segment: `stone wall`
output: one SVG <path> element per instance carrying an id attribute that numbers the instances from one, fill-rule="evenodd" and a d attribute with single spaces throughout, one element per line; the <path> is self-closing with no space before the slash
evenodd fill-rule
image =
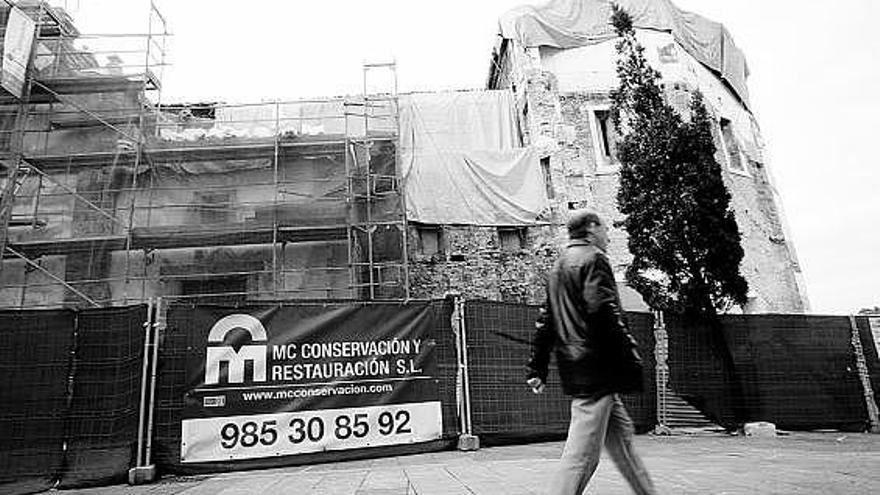
<path id="1" fill-rule="evenodd" d="M 461 292 L 466 298 L 528 303 L 535 303 L 543 301 L 545 277 L 557 254 L 557 248 L 554 239 L 557 229 L 552 226 L 536 226 L 522 229 L 519 247 L 503 244 L 498 227 L 444 226 L 437 227 L 411 226 L 409 236 L 411 298 L 438 298 L 450 291 Z M 440 235 L 436 250 L 426 251 L 425 230 L 430 230 Z M 516 237 L 508 232 L 508 239 Z"/>
<path id="2" fill-rule="evenodd" d="M 764 165 L 751 161 L 748 166 L 748 175 L 735 174 L 729 171 L 725 172 L 725 183 L 730 191 L 735 214 L 742 238 L 742 243 L 745 254 L 741 267 L 742 274 L 750 282 L 749 302 L 744 311 L 749 312 L 803 312 L 807 309 L 799 291 L 796 274 L 800 269 L 789 247 L 790 240 L 786 239 L 773 196 L 772 187 L 767 179 Z"/>

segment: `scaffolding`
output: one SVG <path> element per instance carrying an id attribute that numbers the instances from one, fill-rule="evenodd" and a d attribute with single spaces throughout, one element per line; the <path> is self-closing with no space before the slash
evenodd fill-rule
<path id="1" fill-rule="evenodd" d="M 361 297 L 369 299 L 402 297 L 409 298 L 406 219 L 402 191 L 396 165 L 399 161 L 399 105 L 395 62 L 365 63 L 363 67 L 363 98 L 345 103 L 346 129 L 346 162 L 348 201 L 351 207 L 351 217 L 348 224 L 348 253 L 352 282 Z M 391 74 L 390 85 L 384 92 L 371 91 L 372 76 L 377 73 Z M 372 160 L 371 156 L 384 156 L 386 159 Z M 387 152 L 389 145 L 393 147 L 393 155 Z"/>
<path id="2" fill-rule="evenodd" d="M 147 33 L 90 35 L 78 32 L 67 12 L 44 1 L 17 4 L 38 26 L 22 96 L 0 95 L 3 198 L 0 211 L 0 307 L 114 306 L 141 302 L 159 296 L 204 302 L 243 303 L 295 299 L 408 299 L 406 220 L 397 159 L 399 128 L 395 64 L 364 64 L 364 94 L 354 97 L 233 105 L 215 103 L 170 105 L 162 103 L 162 76 L 166 62 L 167 22 L 151 1 Z M 371 92 L 367 83 L 377 70 L 392 75 L 386 90 Z M 97 49 L 106 38 L 117 51 Z"/>

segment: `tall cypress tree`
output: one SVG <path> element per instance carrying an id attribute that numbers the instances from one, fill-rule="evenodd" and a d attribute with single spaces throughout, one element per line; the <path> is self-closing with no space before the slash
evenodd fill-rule
<path id="1" fill-rule="evenodd" d="M 659 82 L 661 76 L 646 60 L 643 47 L 637 42 L 631 16 L 615 5 L 612 22 L 620 40 L 617 44 L 619 86 L 612 96 L 614 121 L 623 136 L 617 154 L 621 165 L 618 205 L 625 218 L 623 224 L 629 236 L 628 247 L 634 259 L 626 274 L 627 282 L 640 293 L 651 307 L 676 313 L 712 316 L 737 304 L 745 304 L 748 287 L 739 270 L 743 254 L 740 235 L 730 204 L 730 195 L 723 182 L 721 167 L 714 158 L 716 149 L 711 131 L 711 119 L 700 93 L 693 95 L 688 116 L 683 117 L 666 100 Z"/>

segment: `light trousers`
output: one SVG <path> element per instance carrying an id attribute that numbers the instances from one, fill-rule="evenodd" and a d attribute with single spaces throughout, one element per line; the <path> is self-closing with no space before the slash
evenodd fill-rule
<path id="1" fill-rule="evenodd" d="M 635 427 L 617 393 L 597 399 L 573 398 L 571 406 L 571 421 L 567 439 L 557 472 L 550 491 L 550 495 L 581 495 L 598 466 L 603 444 L 620 471 L 635 493 L 641 495 L 654 495 L 656 491 L 644 465 L 634 450 L 632 440 Z"/>

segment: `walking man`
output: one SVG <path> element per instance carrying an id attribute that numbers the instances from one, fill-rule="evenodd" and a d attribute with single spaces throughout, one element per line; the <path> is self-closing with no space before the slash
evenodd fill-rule
<path id="1" fill-rule="evenodd" d="M 561 460 L 550 491 L 551 495 L 581 495 L 599 463 L 602 446 L 606 448 L 620 471 L 637 494 L 655 494 L 654 486 L 641 460 L 634 450 L 632 442 L 634 426 L 618 394 L 642 389 L 642 367 L 635 343 L 621 318 L 619 297 L 612 269 L 605 252 L 608 242 L 607 228 L 598 215 L 585 209 L 573 213 L 568 223 L 569 243 L 563 254 L 557 259 L 548 277 L 546 302 L 537 321 L 527 380 L 535 393 L 544 392 L 551 350 L 554 350 L 564 392 L 572 397 L 570 427 Z"/>

